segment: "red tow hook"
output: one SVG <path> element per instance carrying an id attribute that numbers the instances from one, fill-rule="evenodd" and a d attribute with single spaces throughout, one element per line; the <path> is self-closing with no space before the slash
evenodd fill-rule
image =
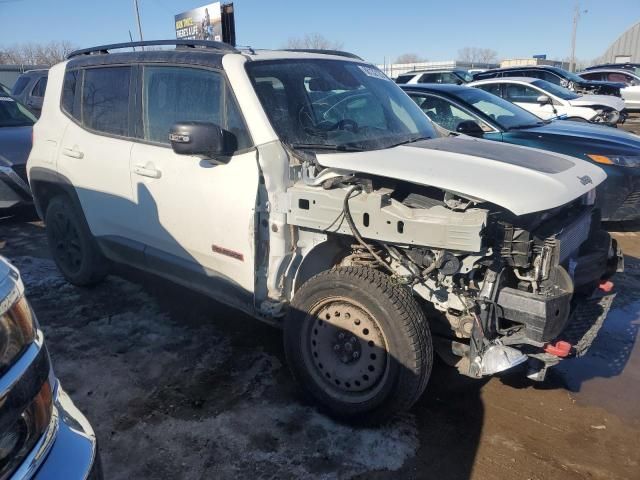
<path id="1" fill-rule="evenodd" d="M 571 344 L 565 341 L 559 341 L 554 344 L 548 344 L 544 346 L 544 351 L 552 355 L 563 358 L 568 356 L 571 350 L 572 346 Z"/>
<path id="2" fill-rule="evenodd" d="M 609 280 L 604 280 L 606 281 L 601 281 L 598 287 L 600 290 L 606 293 L 610 293 L 613 289 L 614 287 L 614 283 Z"/>

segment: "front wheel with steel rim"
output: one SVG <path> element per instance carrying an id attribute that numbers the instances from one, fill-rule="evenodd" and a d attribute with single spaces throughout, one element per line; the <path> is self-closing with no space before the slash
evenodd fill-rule
<path id="1" fill-rule="evenodd" d="M 432 363 L 432 344 L 429 328 L 424 314 L 408 288 L 397 284 L 387 275 L 372 269 L 361 267 L 340 267 L 319 274 L 307 281 L 296 293 L 285 321 L 284 337 L 287 359 L 294 375 L 306 392 L 331 414 L 337 417 L 368 423 L 380 423 L 399 412 L 410 408 L 423 392 L 430 374 Z"/>
<path id="2" fill-rule="evenodd" d="M 58 268 L 66 279 L 73 284 L 83 286 L 94 284 L 103 279 L 107 272 L 107 263 L 90 231 L 82 214 L 75 209 L 69 198 L 64 195 L 60 195 L 53 198 L 48 204 L 45 216 L 46 233 L 52 256 Z"/>

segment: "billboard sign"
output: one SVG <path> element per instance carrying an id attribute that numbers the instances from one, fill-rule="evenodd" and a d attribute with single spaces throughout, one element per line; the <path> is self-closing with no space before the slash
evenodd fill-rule
<path id="1" fill-rule="evenodd" d="M 221 5 L 219 1 L 185 12 L 175 15 L 175 27 L 177 39 L 192 40 L 207 40 L 222 41 Z"/>

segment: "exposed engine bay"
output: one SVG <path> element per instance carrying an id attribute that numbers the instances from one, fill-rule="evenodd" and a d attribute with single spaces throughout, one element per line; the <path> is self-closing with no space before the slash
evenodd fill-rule
<path id="1" fill-rule="evenodd" d="M 302 229 L 336 234 L 349 253 L 340 260 L 342 265 L 363 265 L 386 271 L 398 281 L 410 287 L 423 300 L 441 356 L 457 366 L 461 372 L 474 377 L 493 374 L 526 361 L 538 366 L 531 371 L 531 378 L 543 380 L 546 368 L 572 352 L 560 340 L 579 302 L 590 297 L 600 284 L 622 266 L 621 254 L 614 241 L 600 226 L 598 212 L 594 209 L 595 189 L 566 205 L 550 210 L 518 216 L 498 206 L 456 193 L 373 176 L 356 175 L 330 169 L 317 171 L 314 165 L 304 164 L 298 181 L 288 189 L 288 223 Z"/>

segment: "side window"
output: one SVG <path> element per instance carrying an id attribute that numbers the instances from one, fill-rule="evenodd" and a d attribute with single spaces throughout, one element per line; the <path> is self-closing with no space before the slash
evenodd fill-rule
<path id="1" fill-rule="evenodd" d="M 551 72 L 547 71 L 540 71 L 540 75 L 536 77 L 541 79 L 560 86 L 563 79 L 561 78 L 557 75 Z"/>
<path id="2" fill-rule="evenodd" d="M 498 96 L 502 96 L 501 88 L 501 84 L 497 83 L 494 83 L 490 84 L 479 85 L 475 88 L 479 88 L 487 92 Z"/>
<path id="3" fill-rule="evenodd" d="M 143 139 L 157 143 L 169 144 L 168 134 L 173 123 L 184 121 L 199 121 L 215 123 L 235 135 L 237 141 L 236 150 L 250 147 L 251 142 L 236 102 L 222 75 L 213 71 L 194 68 L 177 67 L 145 66 L 143 77 Z"/>
<path id="4" fill-rule="evenodd" d="M 485 132 L 492 129 L 479 119 L 475 117 L 448 101 L 442 98 L 430 95 L 421 95 L 412 93 L 410 96 L 420 107 L 423 111 L 433 122 L 450 131 L 456 131 L 458 126 L 461 122 L 470 120 L 479 124 Z"/>
<path id="5" fill-rule="evenodd" d="M 63 110 L 78 121 L 81 121 L 80 112 L 80 84 L 81 72 L 78 70 L 66 72 L 65 74 L 63 86 L 61 105 Z"/>
<path id="6" fill-rule="evenodd" d="M 438 73 L 426 73 L 421 76 L 419 80 L 419 83 L 441 83 L 441 75 Z"/>
<path id="7" fill-rule="evenodd" d="M 11 94 L 14 95 L 18 95 L 22 93 L 29 83 L 30 81 L 30 77 L 26 75 L 21 75 L 17 80 L 12 89 Z"/>
<path id="8" fill-rule="evenodd" d="M 452 73 L 443 73 L 442 72 L 440 81 L 441 83 L 452 84 L 461 84 L 462 80 L 454 74 Z"/>
<path id="9" fill-rule="evenodd" d="M 622 73 L 615 72 L 611 72 L 610 74 L 609 72 L 607 80 L 613 82 L 618 82 L 627 84 L 631 82 L 631 77 Z"/>
<path id="10" fill-rule="evenodd" d="M 409 74 L 411 75 L 400 75 L 395 79 L 395 83 L 400 84 L 405 84 L 411 80 L 415 75 L 413 74 Z"/>
<path id="11" fill-rule="evenodd" d="M 540 92 L 528 86 L 519 84 L 514 84 L 510 83 L 505 85 L 506 92 L 505 93 L 505 98 L 512 102 L 529 103 L 537 103 L 537 99 L 541 94 Z"/>
<path id="12" fill-rule="evenodd" d="M 48 77 L 43 77 L 38 80 L 38 81 L 34 87 L 31 94 L 32 96 L 42 98 L 45 94 Z"/>
<path id="13" fill-rule="evenodd" d="M 585 79 L 588 80 L 597 80 L 595 81 L 603 80 L 603 75 L 604 74 L 595 72 L 593 73 L 581 73 L 580 76 Z"/>
<path id="14" fill-rule="evenodd" d="M 126 137 L 129 133 L 129 102 L 131 71 L 131 67 L 102 67 L 87 69 L 84 73 L 84 83 L 82 95 L 82 121 L 85 126 L 97 131 Z"/>

